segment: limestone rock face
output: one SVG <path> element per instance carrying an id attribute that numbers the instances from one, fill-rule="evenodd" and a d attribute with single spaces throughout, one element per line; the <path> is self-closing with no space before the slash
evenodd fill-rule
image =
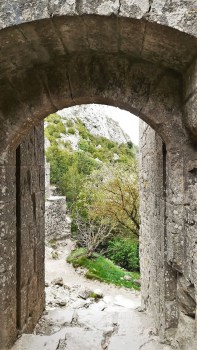
<path id="1" fill-rule="evenodd" d="M 84 105 L 67 108 L 57 112 L 61 116 L 71 120 L 75 121 L 79 119 L 84 123 L 90 133 L 97 136 L 102 136 L 119 143 L 125 143 L 131 140 L 129 136 L 123 131 L 118 122 L 117 122 L 110 117 L 113 113 L 113 109 L 103 105 L 91 104 L 93 105 Z"/>

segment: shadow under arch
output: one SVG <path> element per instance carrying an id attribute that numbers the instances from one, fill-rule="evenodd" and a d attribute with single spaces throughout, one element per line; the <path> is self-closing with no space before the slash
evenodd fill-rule
<path id="1" fill-rule="evenodd" d="M 195 38 L 171 28 L 142 20 L 111 16 L 86 15 L 80 16 L 62 16 L 25 23 L 4 29 L 0 31 L 0 41 L 2 45 L 0 56 L 1 61 L 0 82 L 0 119 L 1 123 L 0 140 L 0 149 L 12 148 L 19 144 L 23 137 L 37 121 L 51 113 L 66 107 L 83 103 L 97 103 L 108 104 L 128 110 L 144 120 L 159 133 L 166 143 L 172 139 L 174 132 L 181 134 L 181 123 L 182 73 L 190 64 L 195 57 L 197 44 Z"/>

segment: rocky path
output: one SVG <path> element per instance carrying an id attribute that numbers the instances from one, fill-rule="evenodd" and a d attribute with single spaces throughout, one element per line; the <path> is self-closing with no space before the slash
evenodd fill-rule
<path id="1" fill-rule="evenodd" d="M 83 270 L 76 271 L 71 265 L 66 262 L 66 258 L 72 248 L 73 243 L 68 239 L 65 246 L 61 245 L 57 248 L 58 259 L 52 259 L 52 248 L 46 247 L 46 310 L 35 329 L 33 334 L 23 335 L 16 343 L 12 350 L 141 350 L 167 350 L 171 347 L 159 343 L 157 338 L 154 334 L 150 318 L 143 312 L 139 312 L 138 308 L 140 305 L 140 296 L 138 292 L 132 291 L 125 288 L 120 288 L 96 281 L 88 280 L 83 276 Z M 92 291 L 98 295 L 98 299 L 91 298 Z"/>

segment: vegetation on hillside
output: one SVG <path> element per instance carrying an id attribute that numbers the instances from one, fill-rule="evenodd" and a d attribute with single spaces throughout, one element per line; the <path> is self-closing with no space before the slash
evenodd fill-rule
<path id="1" fill-rule="evenodd" d="M 84 250 L 83 259 L 79 262 L 84 261 L 84 265 L 95 263 L 95 252 L 103 255 L 97 256 L 97 262 L 103 262 L 104 256 L 120 266 L 131 271 L 139 271 L 138 243 L 139 223 L 138 173 L 136 157 L 137 151 L 136 147 L 130 142 L 123 144 L 119 144 L 100 136 L 95 136 L 91 134 L 80 120 L 70 120 L 62 119 L 58 114 L 52 114 L 46 120 L 45 135 L 50 142 L 50 146 L 46 152 L 46 157 L 51 169 L 51 182 L 56 185 L 62 195 L 66 195 L 72 218 L 72 234 L 77 239 L 79 247 L 83 247 Z M 74 136 L 78 139 L 78 147 L 73 149 L 72 142 Z M 108 262 L 114 266 L 113 263 L 106 260 Z"/>
<path id="2" fill-rule="evenodd" d="M 93 254 L 92 259 L 88 259 L 85 248 L 79 248 L 71 253 L 67 259 L 67 262 L 72 263 L 74 267 L 83 267 L 87 269 L 85 276 L 89 279 L 94 279 L 108 283 L 111 283 L 120 286 L 128 288 L 133 288 L 139 291 L 139 285 L 135 282 L 139 277 L 139 272 L 129 272 L 121 268 L 116 265 L 111 261 L 103 256 L 96 253 Z M 125 275 L 127 278 L 124 280 Z M 126 279 L 129 277 L 131 279 Z"/>

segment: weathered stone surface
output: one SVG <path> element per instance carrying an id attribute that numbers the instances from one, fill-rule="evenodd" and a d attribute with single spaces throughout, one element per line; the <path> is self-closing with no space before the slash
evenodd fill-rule
<path id="1" fill-rule="evenodd" d="M 71 231 L 70 225 L 70 221 L 67 215 L 67 211 L 66 198 L 63 196 L 52 196 L 50 195 L 47 199 L 45 203 L 46 210 L 45 215 L 45 228 L 46 240 L 47 242 L 52 241 L 63 240 L 70 235 Z"/>
<path id="2" fill-rule="evenodd" d="M 16 335 L 16 327 L 23 329 L 32 329 L 32 328 L 43 310 L 44 304 L 44 245 L 42 241 L 44 232 L 44 223 L 43 219 L 44 211 L 44 193 L 43 142 L 43 126 L 35 128 L 31 134 L 17 150 L 7 155 L 7 159 L 2 157 L 2 164 L 0 165 L 1 177 L 1 212 L 0 216 L 1 238 L 1 245 L 2 249 L 0 261 L 1 271 L 2 275 L 1 280 L 1 296 L 0 300 L 1 308 L 0 320 L 1 322 L 0 347 L 7 348 L 13 341 Z"/>
<path id="3" fill-rule="evenodd" d="M 177 326 L 180 330 L 183 324 L 187 325 L 187 315 L 182 319 L 179 311 L 183 309 L 191 313 L 191 306 L 185 298 L 185 289 L 180 288 L 180 276 L 191 284 L 196 299 L 197 290 L 196 205 L 197 200 L 196 141 L 197 132 L 196 117 L 196 65 L 195 61 L 197 49 L 196 8 L 195 0 L 180 1 L 135 1 L 117 0 L 77 1 L 21 0 L 13 2 L 3 0 L 1 4 L 0 21 L 0 41 L 1 45 L 0 60 L 0 160 L 1 184 L 0 199 L 1 203 L 1 269 L 2 273 L 1 312 L 0 316 L 3 350 L 15 337 L 17 328 L 31 329 L 36 320 L 40 316 L 44 300 L 43 246 L 44 204 L 44 184 L 43 158 L 41 133 L 36 128 L 33 135 L 19 148 L 16 176 L 17 184 L 15 185 L 15 163 L 6 162 L 8 148 L 14 160 L 16 149 L 31 129 L 48 114 L 69 106 L 84 103 L 104 103 L 124 108 L 138 115 L 156 131 L 166 144 L 164 148 L 160 139 L 150 130 L 143 130 L 142 155 L 141 163 L 146 170 L 141 175 L 141 189 L 145 199 L 141 204 L 142 222 L 142 284 L 144 305 L 150 309 L 155 316 L 157 328 L 164 337 L 169 333 L 171 337 Z M 20 254 L 16 257 L 16 225 L 21 234 Z M 18 323 L 16 326 L 16 284 L 18 292 Z M 6 294 L 10 282 L 14 287 Z M 150 147 L 154 150 L 151 154 Z"/>
<path id="4" fill-rule="evenodd" d="M 76 16 L 55 16 L 52 20 L 50 16 L 44 20 L 26 23 L 0 31 L 1 51 L 0 55 L 1 67 L 1 79 L 0 83 L 1 101 L 0 100 L 2 126 L 1 130 L 2 146 L 12 143 L 13 148 L 18 145 L 31 126 L 46 115 L 64 107 L 87 102 L 101 102 L 118 106 L 137 113 L 141 112 L 141 116 L 149 124 L 154 113 L 151 109 L 151 99 L 158 99 L 158 104 L 161 103 L 162 84 L 168 86 L 173 86 L 174 92 L 180 90 L 180 82 L 175 85 L 175 80 L 180 80 L 180 78 L 168 70 L 173 68 L 177 71 L 184 71 L 194 59 L 196 52 L 196 39 L 186 34 L 169 27 L 138 20 L 134 16 L 130 18 L 121 17 L 117 20 L 116 16 L 100 16 L 90 15 Z M 29 3 L 22 2 L 15 4 L 16 10 L 23 11 L 23 6 L 28 7 L 33 20 L 33 12 L 40 6 L 45 6 L 45 3 L 36 2 L 31 7 Z M 159 113 L 169 121 L 171 119 L 166 110 L 169 100 L 167 95 L 168 103 L 157 108 L 157 123 L 161 123 Z M 139 58 L 153 63 L 145 67 L 133 66 Z M 136 90 L 135 83 L 129 84 L 137 78 L 142 84 L 140 91 Z M 182 117 L 174 109 L 175 118 L 178 123 Z M 167 71 L 162 73 L 159 68 L 159 64 L 165 66 Z M 8 132 L 9 126 L 15 124 L 14 128 Z M 154 84 L 158 85 L 156 94 L 155 88 Z M 149 105 L 143 106 L 149 99 Z M 133 99 L 133 107 L 129 105 Z M 155 81 L 152 80 L 154 71 Z M 167 110 L 172 108 L 171 103 Z M 22 121 L 22 116 L 27 117 Z M 16 17 L 22 18 L 21 14 Z M 161 85 L 157 82 L 161 80 Z M 171 78 L 171 83 L 167 82 Z M 79 80 L 79 72 L 81 76 Z"/>
<path id="5" fill-rule="evenodd" d="M 185 280 L 185 278 L 180 276 L 178 280 L 178 290 L 177 295 L 180 306 L 179 310 L 183 312 L 185 314 L 193 318 L 195 318 L 196 308 L 195 291 L 194 286 L 191 282 Z"/>
<path id="6" fill-rule="evenodd" d="M 154 131 L 142 123 L 141 128 L 141 152 L 140 161 L 141 177 L 140 181 L 141 203 L 141 261 L 142 283 L 142 298 L 144 307 L 150 309 L 155 316 L 156 326 L 161 331 L 160 325 L 163 324 L 166 329 L 165 336 L 172 337 L 172 330 L 178 327 L 177 340 L 180 335 L 180 329 L 185 328 L 185 342 L 182 341 L 181 349 L 192 349 L 190 342 L 190 326 L 195 327 L 196 301 L 196 277 L 196 236 L 195 232 L 196 218 L 196 168 L 195 162 L 188 159 L 195 159 L 195 147 L 191 147 L 181 152 L 178 149 L 165 151 L 161 144 L 159 148 L 158 139 Z M 184 175 L 184 169 L 188 169 L 188 176 Z M 181 317 L 181 313 L 188 315 L 185 318 Z M 160 301 L 160 306 L 155 302 Z M 157 228 L 157 232 L 153 231 Z M 164 285 L 164 289 L 160 288 Z M 189 203 L 191 203 L 192 210 Z"/>
<path id="7" fill-rule="evenodd" d="M 32 330 L 40 315 L 44 308 L 44 229 L 44 187 L 45 189 L 44 181 L 45 179 L 44 174 L 43 123 L 38 127 L 34 128 L 31 133 L 19 147 L 17 150 L 17 174 L 16 178 L 17 184 L 17 201 L 16 205 L 18 230 L 17 253 L 17 276 L 18 282 L 17 291 L 18 319 L 17 324 L 19 329 L 28 331 Z"/>
<path id="8" fill-rule="evenodd" d="M 191 34 L 197 37 L 197 25 L 196 16 L 197 18 L 196 1 L 194 0 L 185 0 L 181 1 L 181 3 L 177 0 L 170 1 L 166 0 L 162 2 L 159 0 L 154 0 L 150 2 L 150 6 L 149 17 L 152 20 L 169 26 Z"/>
<path id="9" fill-rule="evenodd" d="M 143 0 L 139 2 L 138 0 L 133 0 L 129 1 L 125 0 L 121 0 L 120 5 L 120 14 L 121 16 L 138 18 L 139 19 L 143 17 L 146 13 L 148 13 L 150 5 L 149 2 L 149 0 Z"/>
<path id="10" fill-rule="evenodd" d="M 0 194 L 0 344 L 2 343 L 8 345 L 12 344 L 16 337 L 16 314 L 17 310 L 16 305 L 16 283 L 17 285 L 16 276 L 16 201 L 15 174 L 16 156 L 15 152 L 11 152 L 2 155 L 0 162 L 1 187 Z"/>
<path id="11" fill-rule="evenodd" d="M 140 188 L 141 200 L 140 204 L 141 222 L 141 235 L 140 240 L 141 244 L 140 248 L 141 266 L 142 296 L 142 308 L 148 309 L 154 314 L 156 329 L 160 330 L 160 325 L 165 326 L 165 313 L 158 310 L 165 310 L 164 302 L 165 298 L 164 274 L 165 270 L 164 253 L 165 255 L 164 242 L 165 229 L 164 222 L 165 203 L 163 195 L 164 194 L 163 173 L 163 150 L 162 141 L 149 126 L 144 123 L 141 123 L 140 128 L 140 149 L 141 149 L 139 161 L 140 169 Z"/>
<path id="12" fill-rule="evenodd" d="M 197 134 L 197 117 L 196 113 L 197 105 L 197 60 L 195 60 L 190 66 L 186 72 L 184 76 L 184 101 L 185 99 L 184 110 L 185 114 L 184 117 L 184 121 L 186 126 L 192 134 L 193 136 L 194 141 L 196 142 Z"/>
<path id="13" fill-rule="evenodd" d="M 108 16 L 114 14 L 118 14 L 119 8 L 120 7 L 119 0 L 97 0 L 93 2 L 90 0 L 81 0 L 77 5 L 77 9 L 80 14 L 95 14 Z"/>
<path id="14" fill-rule="evenodd" d="M 173 3 L 166 0 L 162 2 L 155 0 L 150 1 L 148 0 L 139 1 L 135 0 L 121 0 L 97 0 L 93 2 L 90 0 L 61 0 L 53 1 L 47 0 L 41 1 L 42 0 L 27 1 L 21 0 L 14 3 L 5 1 L 2 1 L 0 21 L 1 29 L 9 26 L 40 19 L 49 18 L 55 16 L 85 14 L 93 14 L 109 16 L 110 15 L 117 15 L 135 18 L 141 18 L 143 17 L 149 20 L 166 25 L 170 27 L 179 29 L 193 35 L 197 35 L 196 18 L 196 0 L 182 1 L 181 6 L 178 0 L 173 0 Z"/>

